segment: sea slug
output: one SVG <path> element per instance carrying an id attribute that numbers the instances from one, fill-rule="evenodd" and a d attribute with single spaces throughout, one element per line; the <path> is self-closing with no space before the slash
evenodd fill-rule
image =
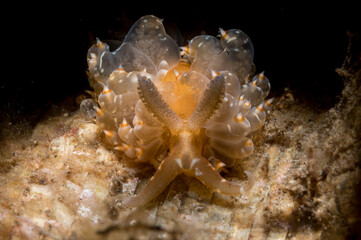
<path id="1" fill-rule="evenodd" d="M 233 166 L 238 162 L 252 153 L 254 147 L 251 137 L 253 132 L 259 130 L 264 124 L 272 99 L 265 100 L 270 90 L 269 79 L 262 73 L 250 77 L 253 62 L 254 50 L 250 39 L 242 30 L 234 29 L 226 31 L 220 28 L 220 39 L 209 35 L 202 35 L 194 37 L 187 46 L 181 47 L 167 34 L 160 19 L 149 14 L 137 20 L 129 31 L 120 47 L 111 53 L 107 44 L 99 40 L 89 49 L 87 57 L 88 65 L 89 81 L 94 90 L 99 106 L 96 117 L 97 123 L 103 131 L 109 143 L 115 146 L 115 150 L 122 151 L 126 156 L 137 162 L 146 162 L 155 166 L 156 172 L 141 192 L 135 196 L 130 196 L 122 202 L 123 206 L 130 207 L 142 206 L 160 194 L 177 175 L 185 174 L 196 178 L 212 190 L 229 195 L 239 195 L 251 189 L 254 182 L 252 174 L 245 170 L 248 179 L 247 183 L 240 184 L 228 181 L 219 174 L 220 168 Z"/>

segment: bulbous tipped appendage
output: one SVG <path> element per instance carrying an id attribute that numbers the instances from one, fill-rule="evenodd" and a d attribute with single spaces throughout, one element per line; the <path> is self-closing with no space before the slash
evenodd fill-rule
<path id="1" fill-rule="evenodd" d="M 132 27 L 129 31 L 124 40 L 124 43 L 129 43 L 149 57 L 156 67 L 161 63 L 164 59 L 168 64 L 170 69 L 179 63 L 180 59 L 180 55 L 177 44 L 166 32 L 162 23 L 161 19 L 158 18 L 152 15 L 148 15 L 144 16 L 134 23 Z"/>
<path id="2" fill-rule="evenodd" d="M 223 48 L 226 49 L 236 49 L 239 51 L 247 52 L 252 58 L 253 59 L 254 54 L 254 50 L 253 45 L 249 37 L 242 31 L 238 29 L 229 29 L 231 30 L 226 31 L 221 28 L 220 27 L 220 31 L 221 37 L 220 42 Z"/>
<path id="3" fill-rule="evenodd" d="M 105 83 L 107 79 L 114 69 L 118 67 L 119 64 L 114 57 L 109 51 L 109 47 L 106 43 L 102 43 L 98 38 L 96 43 L 92 45 L 87 54 L 87 59 L 89 75 L 89 80 L 92 87 L 95 88 L 97 82 Z"/>
<path id="4" fill-rule="evenodd" d="M 261 72 L 261 73 L 254 76 L 252 80 L 252 85 L 259 87 L 262 91 L 262 95 L 263 99 L 267 97 L 270 90 L 270 83 L 268 79 L 264 74 L 264 72 Z"/>
<path id="5" fill-rule="evenodd" d="M 220 43 L 218 39 L 212 36 L 208 35 L 202 35 L 194 38 L 189 42 L 187 50 L 188 54 L 192 61 L 191 70 L 204 74 L 208 68 L 212 60 L 220 54 L 223 50 Z"/>
<path id="6" fill-rule="evenodd" d="M 132 44 L 127 42 L 124 42 L 120 47 L 120 48 L 113 52 L 113 55 L 116 60 L 116 62 L 122 66 L 125 70 L 127 72 L 138 71 L 142 71 L 146 70 L 146 72 L 147 72 L 154 75 L 157 73 L 157 68 L 155 64 L 150 57 L 143 52 Z"/>
<path id="7" fill-rule="evenodd" d="M 205 75 L 210 78 L 212 70 L 217 72 L 222 71 L 228 71 L 236 75 L 240 79 L 244 79 L 250 71 L 252 67 L 252 57 L 249 52 L 243 52 L 236 49 L 225 49 L 225 50 L 212 60 L 212 61 L 209 65 L 208 69 L 205 71 Z"/>

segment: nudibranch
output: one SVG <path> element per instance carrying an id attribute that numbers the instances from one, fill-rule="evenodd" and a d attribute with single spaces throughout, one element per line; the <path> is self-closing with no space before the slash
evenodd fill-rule
<path id="1" fill-rule="evenodd" d="M 225 180 L 219 173 L 222 169 L 233 166 L 252 153 L 254 146 L 251 138 L 254 132 L 260 129 L 264 124 L 272 99 L 265 100 L 270 90 L 270 82 L 263 72 L 251 78 L 250 74 L 253 64 L 254 49 L 250 39 L 242 30 L 232 29 L 227 31 L 220 29 L 220 39 L 209 35 L 195 36 L 185 47 L 180 47 L 166 32 L 161 19 L 148 14 L 136 21 L 129 31 L 120 47 L 111 52 L 107 44 L 99 40 L 89 49 L 87 57 L 88 64 L 89 82 L 93 88 L 99 104 L 96 119 L 97 123 L 103 131 L 108 142 L 113 145 L 115 150 L 122 151 L 126 156 L 137 162 L 151 163 L 157 171 L 138 195 L 126 198 L 122 203 L 125 207 L 137 207 L 145 204 L 160 194 L 177 175 L 184 174 L 196 178 L 212 190 L 223 194 L 237 196 L 250 190 L 254 183 L 253 175 L 245 170 L 248 179 L 246 183 L 237 183 Z"/>

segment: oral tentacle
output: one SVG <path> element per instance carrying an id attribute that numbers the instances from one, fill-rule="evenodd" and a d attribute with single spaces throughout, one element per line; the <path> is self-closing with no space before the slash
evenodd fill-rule
<path id="1" fill-rule="evenodd" d="M 211 189 L 223 194 L 228 195 L 237 196 L 243 194 L 251 189 L 254 183 L 254 179 L 251 173 L 246 171 L 248 178 L 248 182 L 245 184 L 241 184 L 235 183 L 228 181 L 222 177 L 214 167 L 203 157 L 193 159 L 190 165 L 190 170 L 187 174 L 195 177 L 205 185 Z"/>
<path id="2" fill-rule="evenodd" d="M 171 155 L 165 158 L 158 168 L 154 175 L 149 181 L 139 194 L 133 197 L 129 197 L 124 200 L 122 204 L 123 206 L 132 208 L 133 207 L 138 207 L 144 205 L 157 196 L 163 191 L 176 176 L 182 173 L 182 160 L 179 158 Z"/>

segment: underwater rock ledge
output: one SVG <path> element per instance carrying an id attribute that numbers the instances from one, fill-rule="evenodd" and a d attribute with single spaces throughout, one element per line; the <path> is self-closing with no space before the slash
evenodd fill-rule
<path id="1" fill-rule="evenodd" d="M 177 177 L 163 193 L 143 208 L 132 210 L 121 206 L 122 199 L 144 185 L 154 170 L 147 165 L 136 164 L 113 150 L 101 140 L 100 130 L 94 120 L 81 111 L 59 116 L 39 123 L 30 136 L 22 138 L 10 138 L 2 140 L 0 150 L 0 239 L 7 239 L 213 239 L 356 239 L 361 236 L 356 227 L 360 225 L 360 174 L 361 91 L 360 48 L 358 35 L 349 33 L 350 43 L 347 56 L 343 66 L 336 70 L 344 80 L 344 87 L 339 103 L 325 113 L 320 114 L 311 106 L 303 104 L 301 99 L 296 99 L 288 89 L 281 97 L 275 99 L 272 111 L 262 132 L 255 141 L 255 152 L 223 177 L 229 180 L 236 179 L 243 175 L 242 166 L 253 171 L 256 182 L 248 197 L 231 197 L 211 192 L 197 180 L 182 176 Z"/>

